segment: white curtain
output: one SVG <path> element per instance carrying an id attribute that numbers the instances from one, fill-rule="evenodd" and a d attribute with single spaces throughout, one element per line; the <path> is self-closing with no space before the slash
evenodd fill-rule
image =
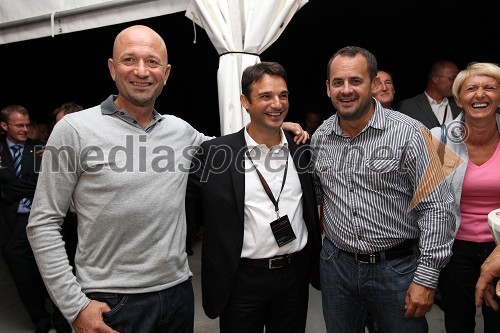
<path id="1" fill-rule="evenodd" d="M 218 73 L 217 77 L 221 134 L 223 135 L 236 132 L 249 122 L 249 117 L 242 107 L 239 99 L 241 92 L 241 74 L 245 68 L 260 62 L 259 55 L 269 47 L 282 33 L 295 13 L 306 4 L 309 0 L 191 0 L 185 15 L 198 25 L 204 28 L 220 56 Z"/>
<path id="2" fill-rule="evenodd" d="M 153 17 L 169 14 L 186 10 L 190 0 L 0 0 L 0 44 L 8 43 L 56 35 L 138 20 Z"/>

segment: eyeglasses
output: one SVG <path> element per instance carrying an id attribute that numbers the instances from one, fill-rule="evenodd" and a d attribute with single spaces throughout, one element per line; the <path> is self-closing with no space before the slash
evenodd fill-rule
<path id="1" fill-rule="evenodd" d="M 440 75 L 436 75 L 439 77 L 444 77 L 448 79 L 450 81 L 454 81 L 456 77 L 456 75 L 448 76 Z"/>
<path id="2" fill-rule="evenodd" d="M 17 128 L 17 129 L 21 129 L 25 127 L 28 129 L 29 129 L 31 125 L 29 124 L 14 124 L 8 123 L 8 124 L 13 126 Z"/>

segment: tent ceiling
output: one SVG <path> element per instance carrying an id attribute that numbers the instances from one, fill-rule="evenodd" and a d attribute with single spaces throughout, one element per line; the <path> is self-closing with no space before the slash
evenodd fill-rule
<path id="1" fill-rule="evenodd" d="M 1 0 L 0 5 L 0 44 L 4 44 L 31 39 L 57 35 L 137 20 L 183 11 L 187 8 L 190 0 L 57 0 L 45 0 L 41 1 L 25 0 Z"/>

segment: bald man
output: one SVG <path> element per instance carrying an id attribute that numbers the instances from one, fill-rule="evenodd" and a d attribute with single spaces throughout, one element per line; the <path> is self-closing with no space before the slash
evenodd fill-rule
<path id="1" fill-rule="evenodd" d="M 36 192 L 27 232 L 43 278 L 53 299 L 77 332 L 193 332 L 194 312 L 194 297 L 185 247 L 186 224 L 184 207 L 186 183 L 191 160 L 184 151 L 209 139 L 178 117 L 159 114 L 153 107 L 166 82 L 170 73 L 165 42 L 157 33 L 145 26 L 132 26 L 119 33 L 115 40 L 112 57 L 108 61 L 108 68 L 118 90 L 118 95 L 112 95 L 99 105 L 89 109 L 67 115 L 56 124 L 46 147 L 40 179 L 40 190 Z M 76 276 L 72 272 L 60 233 L 60 226 L 69 207 L 73 197 L 78 221 L 78 247 L 75 258 Z"/>

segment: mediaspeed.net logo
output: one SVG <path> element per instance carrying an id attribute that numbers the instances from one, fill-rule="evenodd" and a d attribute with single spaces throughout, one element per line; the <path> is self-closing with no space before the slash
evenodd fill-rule
<path id="1" fill-rule="evenodd" d="M 441 138 L 435 138 L 426 127 L 422 126 L 421 130 L 428 153 L 431 158 L 428 166 L 421 180 L 410 205 L 410 209 L 414 208 L 420 201 L 432 191 L 465 161 L 450 149 L 444 142 L 456 144 L 466 139 L 468 135 L 468 129 L 465 123 L 461 121 L 454 121 L 442 128 Z"/>

